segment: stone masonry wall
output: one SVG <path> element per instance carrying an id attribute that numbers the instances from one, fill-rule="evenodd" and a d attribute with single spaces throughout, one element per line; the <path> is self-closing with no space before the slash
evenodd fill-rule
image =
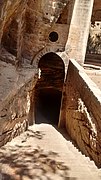
<path id="1" fill-rule="evenodd" d="M 29 59 L 29 63 L 34 56 L 40 52 L 40 50 L 45 48 L 49 46 L 53 46 L 57 47 L 58 51 L 60 51 L 64 50 L 68 33 L 68 25 L 64 23 L 65 24 L 56 23 L 61 13 L 68 2 L 68 0 L 60 1 L 62 0 L 53 0 L 55 1 L 49 0 L 34 0 L 36 1 L 29 0 L 27 4 L 26 17 L 26 30 L 24 34 L 24 40 L 23 51 L 22 53 L 24 58 L 25 58 Z M 50 41 L 49 36 L 51 32 L 55 32 L 53 31 L 57 32 L 58 36 L 58 39 L 54 42 Z"/>
<path id="2" fill-rule="evenodd" d="M 37 73 L 36 71 L 32 69 L 32 72 L 30 68 L 29 71 L 26 67 L 25 72 L 23 68 L 18 76 L 18 71 L 15 73 L 17 74 L 15 78 L 19 79 L 15 83 L 16 86 L 13 86 L 9 94 L 3 99 L 1 104 L 0 105 L 0 146 L 1 146 L 12 140 L 12 138 L 13 138 L 23 132 L 27 129 L 28 125 L 32 123 L 31 121 L 32 121 L 30 114 L 31 108 L 31 102 L 33 90 L 37 80 Z M 34 74 L 33 72 L 34 71 Z"/>
<path id="3" fill-rule="evenodd" d="M 85 73 L 83 69 L 76 61 L 72 60 L 71 59 L 69 66 L 67 78 L 66 87 L 66 98 L 64 111 L 65 115 L 65 125 L 67 130 L 71 137 L 77 144 L 80 149 L 85 155 L 90 157 L 92 161 L 93 160 L 94 160 L 97 166 L 101 167 L 101 92 L 95 84 L 90 79 Z"/>

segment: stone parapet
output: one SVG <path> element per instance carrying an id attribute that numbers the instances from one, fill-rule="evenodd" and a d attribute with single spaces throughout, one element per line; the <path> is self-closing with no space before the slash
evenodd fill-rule
<path id="1" fill-rule="evenodd" d="M 87 75 L 84 71 L 84 70 L 75 60 L 71 60 L 69 65 L 67 78 L 66 87 L 66 106 L 65 104 L 66 114 L 65 125 L 68 132 L 72 138 L 77 144 L 80 149 L 85 155 L 90 157 L 92 161 L 93 160 L 94 160 L 97 166 L 101 167 L 101 116 L 101 92 L 96 85 Z"/>

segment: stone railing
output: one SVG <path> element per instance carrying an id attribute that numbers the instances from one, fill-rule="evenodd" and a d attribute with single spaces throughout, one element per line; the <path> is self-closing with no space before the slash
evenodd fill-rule
<path id="1" fill-rule="evenodd" d="M 64 112 L 65 114 L 65 125 L 67 130 L 71 137 L 77 144 L 80 149 L 85 155 L 90 157 L 91 160 L 94 160 L 97 166 L 101 167 L 101 92 L 99 88 L 96 85 L 87 75 L 84 71 L 84 70 L 75 60 L 71 60 L 69 64 L 66 85 L 66 95 Z"/>

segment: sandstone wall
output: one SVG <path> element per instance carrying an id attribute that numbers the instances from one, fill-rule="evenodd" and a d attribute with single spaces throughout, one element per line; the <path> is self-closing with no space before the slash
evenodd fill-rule
<path id="1" fill-rule="evenodd" d="M 2 37 L 2 36 L 7 26 L 9 25 L 13 18 L 18 12 L 22 7 L 22 3 L 24 6 L 24 3 L 27 1 L 25 0 L 23 2 L 20 0 L 14 0 L 16 1 L 8 0 L 3 0 L 5 1 L 0 1 L 0 28 L 1 26 L 0 31 L 0 42 Z"/>
<path id="2" fill-rule="evenodd" d="M 58 52 L 59 51 L 63 51 L 66 43 L 69 27 L 67 24 L 68 14 L 68 0 L 60 1 L 62 0 L 55 0 L 53 1 L 49 0 L 42 1 L 44 0 L 36 0 L 34 1 L 30 0 L 26 1 L 28 0 L 20 1 L 22 0 L 17 0 L 13 2 L 12 0 L 7 0 L 0 2 L 0 44 L 8 51 L 17 57 L 16 61 L 18 61 L 14 63 L 22 64 L 23 63 L 22 58 L 29 59 L 29 61 L 27 60 L 26 59 L 27 63 L 31 63 L 32 58 L 37 54 L 38 54 L 40 50 L 49 46 L 49 47 L 53 46 L 57 47 Z M 58 36 L 57 40 L 53 42 L 50 40 L 49 36 L 51 32 L 55 32 L 59 35 Z M 61 14 L 61 18 L 60 22 L 57 22 L 60 16 Z M 64 10 L 65 6 L 67 8 Z"/>
<path id="3" fill-rule="evenodd" d="M 63 50 L 65 46 L 68 33 L 68 27 L 63 20 L 61 25 L 61 23 L 57 23 L 57 21 L 59 17 L 62 12 L 68 1 L 69 0 L 60 1 L 62 0 L 53 0 L 55 1 L 48 0 L 42 1 L 44 0 L 34 0 L 36 1 L 29 0 L 27 4 L 26 17 L 26 28 L 24 36 L 23 54 L 23 58 L 24 57 L 29 59 L 29 62 L 34 56 L 40 52 L 40 50 L 45 48 L 49 46 L 53 46 L 57 47 L 58 51 L 62 51 Z M 52 42 L 49 38 L 49 36 L 51 32 L 55 32 L 58 34 L 58 38 L 56 41 Z"/>
<path id="4" fill-rule="evenodd" d="M 3 93 L 0 91 L 3 95 L 4 96 L 3 99 L 0 99 L 0 142 L 0 147 L 9 141 L 13 140 L 11 139 L 13 138 L 26 130 L 29 124 L 32 124 L 32 120 L 30 115 L 31 111 L 31 106 L 33 90 L 35 86 L 37 79 L 37 70 L 26 67 L 24 70 L 24 68 L 17 70 L 19 71 L 14 71 L 14 67 L 13 70 L 14 77 L 12 79 L 11 75 L 10 78 L 8 77 L 12 74 L 8 74 L 4 72 L 1 80 L 7 80 L 7 82 L 3 83 L 3 91 L 6 92 L 6 93 Z M 6 71 L 10 69 L 11 71 L 11 67 L 6 65 Z M 11 81 L 12 83 L 12 85 L 10 85 L 10 83 Z M 7 87 L 6 83 L 9 83 Z M 8 95 L 7 92 L 5 91 L 9 91 Z M 0 96 L 1 98 L 3 97 L 1 96 Z"/>
<path id="5" fill-rule="evenodd" d="M 96 164 L 100 167 L 101 167 L 101 92 L 98 88 L 90 79 L 85 73 L 82 67 L 79 65 L 73 60 L 71 60 L 69 66 L 67 78 L 66 87 L 66 91 L 64 108 L 65 126 L 68 132 L 72 138 L 77 144 L 81 151 L 87 156 L 94 160 Z"/>

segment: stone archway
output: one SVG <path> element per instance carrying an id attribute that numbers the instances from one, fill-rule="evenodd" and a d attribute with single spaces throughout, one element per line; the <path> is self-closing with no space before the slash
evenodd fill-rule
<path id="1" fill-rule="evenodd" d="M 38 69 L 38 65 L 41 58 L 45 55 L 51 52 L 52 53 L 54 53 L 59 56 L 62 60 L 64 64 L 65 68 L 65 75 L 66 75 L 68 67 L 69 61 L 68 53 L 67 55 L 63 48 L 61 51 L 58 47 L 53 45 L 54 46 L 45 46 L 39 50 L 39 52 L 35 54 L 31 61 L 31 65 L 36 69 Z"/>
<path id="2" fill-rule="evenodd" d="M 35 112 L 35 123 L 45 123 L 54 124 L 58 124 L 60 111 L 61 105 L 62 92 L 63 88 L 65 73 L 65 66 L 63 60 L 56 54 L 52 52 L 46 54 L 41 57 L 39 62 L 38 67 L 40 70 L 40 75 L 35 88 L 35 104 L 34 108 Z"/>

